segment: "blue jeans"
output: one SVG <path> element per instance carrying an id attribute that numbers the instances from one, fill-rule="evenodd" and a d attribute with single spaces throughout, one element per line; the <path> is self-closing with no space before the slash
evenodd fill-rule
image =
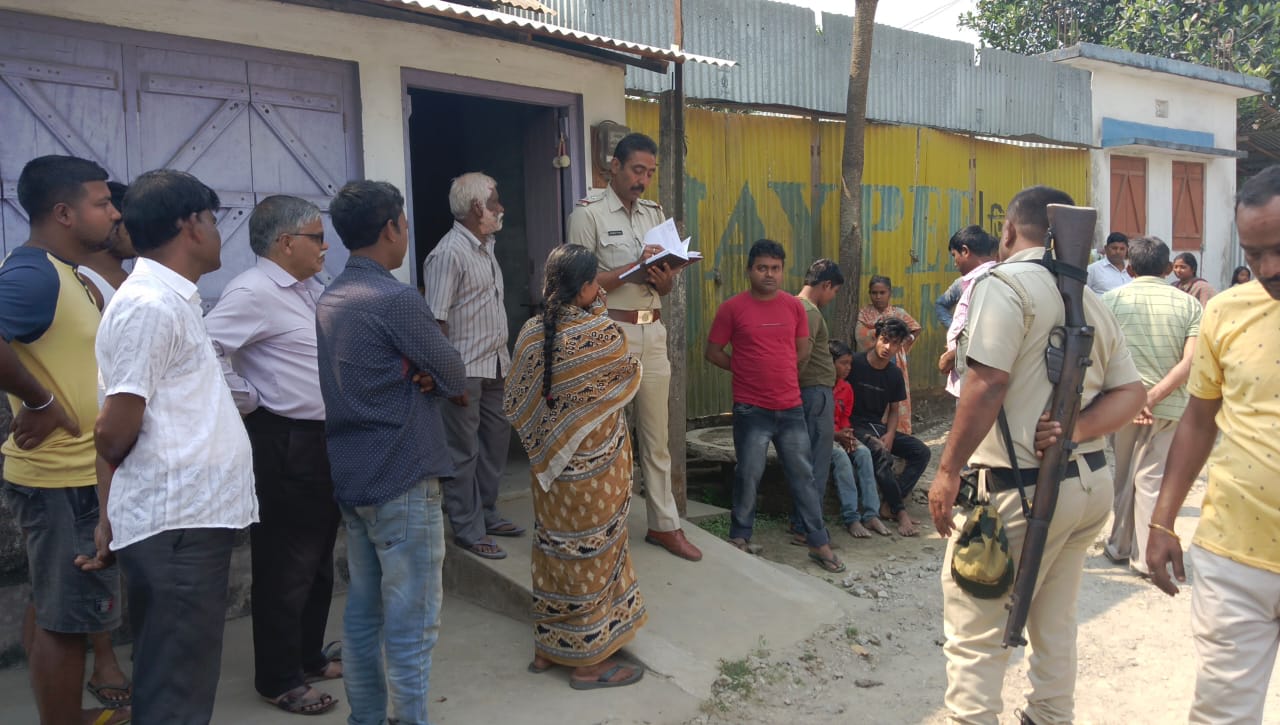
<path id="1" fill-rule="evenodd" d="M 351 710 L 348 725 L 380 725 L 388 720 L 388 708 L 399 724 L 426 725 L 431 654 L 438 635 L 442 593 L 441 569 L 444 555 L 444 530 L 439 479 L 421 481 L 403 495 L 382 504 L 366 506 L 340 506 L 347 535 L 347 551 L 350 579 L 343 634 L 344 685 Z"/>
<path id="2" fill-rule="evenodd" d="M 813 471 L 810 459 L 810 447 L 803 408 L 799 406 L 783 410 L 771 410 L 736 402 L 733 406 L 733 432 L 736 460 L 733 484 L 730 537 L 750 541 L 757 502 L 758 487 L 766 464 L 768 443 L 772 442 L 782 464 L 794 505 L 810 547 L 818 547 L 828 543 L 830 538 L 821 515 L 821 503 L 812 486 Z"/>
<path id="3" fill-rule="evenodd" d="M 878 516 L 880 504 L 871 452 L 866 446 L 861 445 L 852 452 L 847 452 L 836 443 L 832 449 L 831 459 L 837 490 L 841 504 L 841 520 L 846 526 L 855 522 L 866 522 Z"/>
<path id="4" fill-rule="evenodd" d="M 831 468 L 834 427 L 833 411 L 834 407 L 833 389 L 829 386 L 813 386 L 801 388 L 801 396 L 810 448 L 810 458 L 813 471 L 811 485 L 815 491 L 820 506 L 825 497 L 827 483 Z M 790 522 L 793 529 L 798 532 L 805 531 L 794 502 Z"/>

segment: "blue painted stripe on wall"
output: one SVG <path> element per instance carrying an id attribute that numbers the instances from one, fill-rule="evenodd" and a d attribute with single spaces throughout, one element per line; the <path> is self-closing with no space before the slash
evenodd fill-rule
<path id="1" fill-rule="evenodd" d="M 1103 147 L 1109 146 L 1108 140 L 1140 138 L 1179 144 L 1211 148 L 1215 147 L 1213 133 L 1165 127 L 1104 117 L 1102 120 L 1101 143 Z"/>

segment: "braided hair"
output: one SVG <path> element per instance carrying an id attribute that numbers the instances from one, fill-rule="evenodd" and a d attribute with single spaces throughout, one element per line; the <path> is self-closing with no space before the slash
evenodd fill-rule
<path id="1" fill-rule="evenodd" d="M 544 307 L 542 315 L 544 327 L 543 354 L 544 358 L 543 387 L 542 392 L 549 408 L 553 408 L 555 400 L 552 396 L 552 381 L 556 322 L 561 308 L 567 305 L 573 305 L 575 299 L 584 286 L 595 279 L 598 263 L 594 254 L 583 246 L 570 244 L 557 247 L 551 252 L 545 264 L 543 289 Z"/>

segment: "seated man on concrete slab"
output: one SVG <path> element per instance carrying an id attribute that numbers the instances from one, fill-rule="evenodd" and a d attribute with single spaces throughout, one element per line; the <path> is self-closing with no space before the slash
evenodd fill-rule
<path id="1" fill-rule="evenodd" d="M 906 501 L 928 464 L 931 454 L 927 446 L 917 438 L 897 431 L 898 402 L 906 399 L 906 388 L 902 372 L 892 361 L 911 333 L 904 321 L 886 317 L 875 324 L 876 341 L 872 349 L 854 356 L 849 381 L 854 390 L 854 404 L 850 418 L 855 434 L 862 443 L 871 449 L 882 500 L 889 514 L 898 521 L 898 533 L 903 536 L 915 536 L 919 531 L 906 510 Z M 894 473 L 894 456 L 904 459 L 906 466 L 901 474 Z"/>

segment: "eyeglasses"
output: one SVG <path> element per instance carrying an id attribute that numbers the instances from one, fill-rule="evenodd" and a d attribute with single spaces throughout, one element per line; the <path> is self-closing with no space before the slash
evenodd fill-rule
<path id="1" fill-rule="evenodd" d="M 287 236 L 302 236 L 311 238 L 319 245 L 323 245 L 325 242 L 325 237 L 323 233 L 313 233 L 296 232 L 287 234 Z"/>

